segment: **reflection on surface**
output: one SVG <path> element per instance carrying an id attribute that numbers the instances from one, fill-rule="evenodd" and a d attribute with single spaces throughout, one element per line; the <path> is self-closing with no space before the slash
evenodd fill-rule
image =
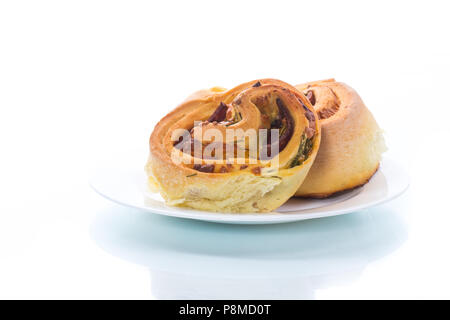
<path id="1" fill-rule="evenodd" d="M 165 217 L 123 207 L 116 207 L 108 211 L 98 214 L 92 226 L 92 238 L 107 252 L 132 262 L 150 267 L 152 282 L 152 292 L 155 298 L 163 299 L 312 299 L 316 289 L 347 283 L 358 276 L 369 263 L 394 251 L 407 238 L 406 227 L 399 215 L 383 207 L 375 208 L 347 215 L 275 225 L 228 225 Z"/>

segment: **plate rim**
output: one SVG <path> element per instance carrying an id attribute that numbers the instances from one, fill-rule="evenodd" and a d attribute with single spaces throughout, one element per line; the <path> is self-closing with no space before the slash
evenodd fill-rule
<path id="1" fill-rule="evenodd" d="M 179 207 L 172 207 L 164 204 L 167 210 L 148 206 L 141 206 L 116 199 L 108 195 L 97 187 L 91 176 L 89 183 L 90 187 L 98 194 L 106 199 L 120 205 L 133 208 L 160 215 L 179 218 L 219 223 L 236 224 L 267 224 L 286 223 L 328 217 L 346 214 L 382 204 L 397 198 L 407 191 L 410 185 L 410 181 L 409 176 L 405 169 L 394 160 L 389 157 L 383 157 L 380 164 L 380 168 L 374 175 L 368 183 L 361 187 L 361 191 L 353 197 L 344 201 L 356 198 L 364 194 L 364 188 L 371 183 L 373 178 L 383 172 L 383 168 L 389 163 L 395 166 L 401 167 L 403 176 L 405 179 L 403 188 L 398 191 L 375 200 L 344 208 L 339 209 L 327 210 L 328 205 L 317 208 L 319 212 L 287 212 L 251 213 L 228 213 L 203 211 L 189 208 Z M 186 210 L 185 212 L 178 210 Z"/>

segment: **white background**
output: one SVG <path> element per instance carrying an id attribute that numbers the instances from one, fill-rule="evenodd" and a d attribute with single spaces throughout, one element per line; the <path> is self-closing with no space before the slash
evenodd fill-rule
<path id="1" fill-rule="evenodd" d="M 384 298 L 450 298 L 450 277 L 449 142 L 450 136 L 449 119 L 450 30 L 449 7 L 446 1 L 259 1 L 0 1 L 0 298 Z M 97 158 L 112 151 L 121 152 L 131 149 L 145 149 L 154 123 L 194 90 L 217 85 L 228 87 L 262 77 L 278 78 L 293 84 L 332 77 L 348 83 L 358 91 L 385 131 L 390 155 L 405 165 L 411 175 L 411 187 L 402 197 L 388 204 L 349 215 L 281 226 L 247 227 L 218 225 L 161 217 L 117 206 L 99 197 L 88 186 L 89 169 Z"/>

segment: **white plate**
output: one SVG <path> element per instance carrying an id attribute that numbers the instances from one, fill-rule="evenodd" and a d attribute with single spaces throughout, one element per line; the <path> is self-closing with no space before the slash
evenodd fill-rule
<path id="1" fill-rule="evenodd" d="M 122 205 L 136 208 L 163 215 L 222 223 L 247 224 L 264 224 L 289 222 L 344 214 L 356 211 L 386 202 L 400 195 L 407 189 L 409 182 L 408 175 L 402 167 L 390 158 L 384 158 L 379 170 L 365 186 L 361 187 L 331 198 L 322 200 L 293 198 L 274 212 L 266 213 L 245 213 L 237 214 L 208 212 L 186 208 L 166 206 L 159 194 L 150 193 L 146 186 L 146 178 L 143 168 L 145 160 L 130 151 L 129 153 L 108 157 L 108 160 L 103 162 L 104 166 L 94 170 L 91 176 L 90 184 L 96 192 L 108 199 Z"/>

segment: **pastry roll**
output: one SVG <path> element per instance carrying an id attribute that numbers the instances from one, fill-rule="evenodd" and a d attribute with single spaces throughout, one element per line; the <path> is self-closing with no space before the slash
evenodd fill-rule
<path id="1" fill-rule="evenodd" d="M 296 196 L 322 198 L 327 197 L 336 193 L 357 187 L 366 184 L 378 169 L 382 154 L 386 149 L 382 133 L 373 116 L 354 89 L 343 83 L 331 79 L 322 81 L 312 82 L 295 86 L 306 95 L 317 112 L 322 130 L 322 136 L 321 145 L 315 161 L 306 179 L 296 193 Z"/>
<path id="2" fill-rule="evenodd" d="M 277 208 L 294 195 L 305 178 L 313 162 L 318 150 L 321 136 L 320 125 L 315 112 L 308 99 L 299 91 L 289 84 L 273 79 L 263 79 L 245 83 L 229 90 L 217 87 L 196 92 L 175 109 L 164 117 L 155 127 L 150 138 L 150 152 L 146 168 L 150 186 L 160 192 L 168 205 L 183 206 L 202 210 L 224 212 L 268 212 Z"/>

